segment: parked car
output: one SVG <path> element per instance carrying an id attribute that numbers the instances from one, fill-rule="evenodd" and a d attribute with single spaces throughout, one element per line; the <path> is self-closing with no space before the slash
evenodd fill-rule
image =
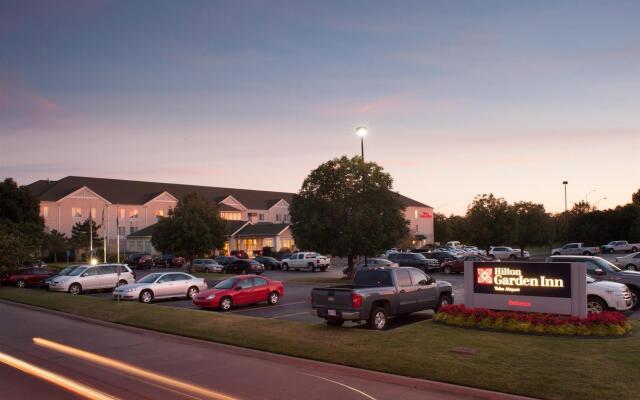
<path id="1" fill-rule="evenodd" d="M 215 285 L 212 289 L 202 291 L 193 298 L 193 304 L 204 309 L 218 309 L 222 311 L 227 311 L 236 306 L 253 304 L 266 301 L 271 305 L 277 304 L 280 298 L 284 296 L 284 287 L 282 282 L 273 280 L 266 277 L 258 277 L 254 275 L 242 275 L 224 280 Z"/>
<path id="2" fill-rule="evenodd" d="M 439 270 L 440 272 L 444 272 L 445 274 L 458 273 L 464 273 L 464 265 L 465 261 L 473 261 L 477 262 L 482 261 L 491 261 L 491 258 L 477 255 L 467 255 L 469 256 L 460 257 L 452 261 L 447 261 L 440 265 Z M 500 261 L 499 259 L 496 261 Z"/>
<path id="3" fill-rule="evenodd" d="M 384 258 L 367 258 L 365 263 L 364 260 L 357 263 L 354 267 L 356 271 L 363 268 L 368 267 L 398 267 L 400 266 L 396 263 Z M 348 267 L 344 267 L 342 273 L 347 276 L 348 271 Z"/>
<path id="4" fill-rule="evenodd" d="M 300 270 L 308 270 L 314 272 L 318 270 L 325 272 L 330 267 L 330 259 L 315 252 L 299 252 L 291 255 L 289 258 L 282 261 L 282 269 L 286 271 L 292 269 L 297 271 Z"/>
<path id="5" fill-rule="evenodd" d="M 454 248 L 462 246 L 460 241 L 448 241 L 445 246 L 448 247 Z"/>
<path id="6" fill-rule="evenodd" d="M 600 313 L 608 310 L 627 311 L 632 307 L 633 303 L 631 294 L 627 286 L 620 283 L 608 281 L 599 281 L 587 275 L 587 309 L 589 313 Z"/>
<path id="7" fill-rule="evenodd" d="M 239 260 L 239 258 L 234 256 L 217 256 L 215 259 L 216 262 L 226 267 L 227 266 L 232 263 L 238 260 Z"/>
<path id="8" fill-rule="evenodd" d="M 1 282 L 4 285 L 11 285 L 20 288 L 24 288 L 30 286 L 39 286 L 43 285 L 43 281 L 54 274 L 54 272 L 50 270 L 42 268 L 21 268 L 6 274 L 2 277 Z"/>
<path id="9" fill-rule="evenodd" d="M 445 262 L 454 260 L 458 257 L 452 253 L 448 251 L 438 250 L 427 253 L 421 253 L 427 258 L 433 259 L 437 260 L 440 265 Z"/>
<path id="10" fill-rule="evenodd" d="M 47 264 L 42 260 L 36 259 L 37 260 L 33 260 L 22 262 L 22 267 L 25 268 L 47 268 Z"/>
<path id="11" fill-rule="evenodd" d="M 638 309 L 640 305 L 638 300 L 640 297 L 640 272 L 634 271 L 624 271 L 608 261 L 600 257 L 594 256 L 552 256 L 547 259 L 548 262 L 578 262 L 586 264 L 587 274 L 597 280 L 611 281 L 624 284 L 627 286 L 631 293 L 633 309 Z"/>
<path id="12" fill-rule="evenodd" d="M 155 299 L 185 297 L 192 300 L 199 292 L 207 289 L 207 285 L 204 279 L 182 272 L 166 272 L 164 273 L 151 273 L 142 278 L 137 282 L 118 286 L 113 292 L 113 299 L 137 300 L 143 303 L 149 303 Z"/>
<path id="13" fill-rule="evenodd" d="M 617 266 L 624 269 L 635 271 L 640 270 L 640 252 L 636 252 L 638 253 L 634 253 L 624 256 L 615 258 L 614 263 Z"/>
<path id="14" fill-rule="evenodd" d="M 437 271 L 439 267 L 439 263 L 436 259 L 432 259 L 426 258 L 423 254 L 419 253 L 390 253 L 387 258 L 389 261 L 397 263 L 400 267 L 413 267 L 418 268 L 424 271 L 424 272 Z"/>
<path id="15" fill-rule="evenodd" d="M 634 253 L 640 250 L 640 243 L 630 243 L 627 241 L 612 241 L 605 245 L 601 246 L 602 253 L 626 252 L 632 252 Z"/>
<path id="16" fill-rule="evenodd" d="M 54 279 L 61 276 L 66 276 L 70 274 L 74 269 L 80 266 L 81 265 L 71 265 L 73 266 L 69 266 L 62 269 L 56 273 L 44 279 L 43 282 L 42 287 L 48 289 L 50 282 Z"/>
<path id="17" fill-rule="evenodd" d="M 248 274 L 253 273 L 258 275 L 264 273 L 264 266 L 260 263 L 252 259 L 238 259 L 233 262 L 225 266 L 225 272 L 230 273 L 244 274 Z"/>
<path id="18" fill-rule="evenodd" d="M 232 250 L 230 253 L 231 256 L 234 256 L 241 259 L 245 259 L 249 258 L 245 250 Z"/>
<path id="19" fill-rule="evenodd" d="M 178 257 L 166 254 L 164 255 L 157 256 L 153 258 L 154 266 L 159 267 L 164 267 L 166 268 L 171 267 L 183 267 L 186 261 L 185 261 L 184 257 Z"/>
<path id="20" fill-rule="evenodd" d="M 258 256 L 254 258 L 254 259 L 265 266 L 266 269 L 273 270 L 277 270 L 281 269 L 281 262 L 276 259 L 272 257 L 264 256 Z"/>
<path id="21" fill-rule="evenodd" d="M 130 254 L 127 259 L 126 264 L 130 267 L 137 269 L 149 269 L 154 268 L 155 264 L 152 256 L 148 254 Z"/>
<path id="22" fill-rule="evenodd" d="M 202 272 L 206 273 L 217 272 L 224 272 L 225 267 L 212 259 L 194 259 L 191 264 L 192 272 Z"/>
<path id="23" fill-rule="evenodd" d="M 129 266 L 121 264 L 101 264 L 103 265 L 89 266 L 85 265 L 77 267 L 66 276 L 61 276 L 52 280 L 49 285 L 49 290 L 67 292 L 76 295 L 88 290 L 107 289 L 113 289 L 118 286 L 135 283 L 135 275 Z"/>
<path id="24" fill-rule="evenodd" d="M 495 247 L 491 246 L 489 252 L 488 257 L 493 260 L 497 259 L 502 260 L 528 259 L 530 256 L 529 252 L 527 251 L 522 252 L 521 249 L 516 249 L 509 247 Z"/>
<path id="25" fill-rule="evenodd" d="M 371 329 L 383 330 L 388 326 L 388 318 L 434 308 L 437 313 L 438 308 L 444 305 L 453 303 L 454 299 L 451 283 L 445 282 L 437 282 L 418 268 L 404 267 L 392 268 L 384 267 L 362 268 L 356 272 L 352 285 L 347 285 L 313 288 L 311 295 L 311 304 L 314 314 L 325 319 L 328 324 L 339 326 L 346 321 L 360 322 L 364 320 Z"/>
<path id="26" fill-rule="evenodd" d="M 584 255 L 589 256 L 600 253 L 600 247 L 593 247 L 586 246 L 582 243 L 568 243 L 561 247 L 552 250 L 552 255 Z"/>

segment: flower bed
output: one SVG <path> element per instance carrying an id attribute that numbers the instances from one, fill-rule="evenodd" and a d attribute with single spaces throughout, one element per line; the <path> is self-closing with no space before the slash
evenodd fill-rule
<path id="1" fill-rule="evenodd" d="M 631 325 L 623 314 L 616 312 L 605 312 L 597 314 L 589 314 L 587 318 L 583 318 L 561 315 L 521 312 L 497 311 L 480 308 L 467 308 L 463 305 L 449 305 L 441 307 L 433 319 L 437 322 L 454 326 L 493 330 L 502 330 L 510 332 L 559 335 L 582 336 L 595 336 L 599 337 L 612 336 L 623 336 L 631 331 Z"/>

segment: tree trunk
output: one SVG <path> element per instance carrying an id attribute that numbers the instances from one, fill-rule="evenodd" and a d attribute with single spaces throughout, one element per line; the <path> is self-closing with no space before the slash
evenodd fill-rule
<path id="1" fill-rule="evenodd" d="M 354 263 L 354 256 L 352 255 L 348 255 L 348 262 L 347 277 L 352 280 L 355 274 Z"/>

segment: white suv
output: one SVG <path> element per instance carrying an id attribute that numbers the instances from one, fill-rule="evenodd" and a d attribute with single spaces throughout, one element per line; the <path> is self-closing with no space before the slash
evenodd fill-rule
<path id="1" fill-rule="evenodd" d="M 619 311 L 625 311 L 630 309 L 633 303 L 631 294 L 626 285 L 620 283 L 607 281 L 598 281 L 587 275 L 587 304 L 588 312 L 593 313 L 599 313 L 611 309 Z"/>
<path id="2" fill-rule="evenodd" d="M 113 289 L 117 286 L 134 283 L 135 279 L 134 274 L 127 265 L 109 264 L 104 264 L 93 266 L 89 265 L 76 267 L 68 276 L 60 276 L 53 279 L 49 285 L 49 290 L 68 292 L 72 294 L 79 294 L 86 290 L 107 289 Z"/>
<path id="3" fill-rule="evenodd" d="M 296 270 L 308 270 L 314 272 L 318 270 L 325 272 L 330 266 L 330 259 L 315 252 L 298 252 L 290 255 L 288 259 L 283 260 L 282 265 L 282 269 L 287 271 L 291 269 Z"/>
<path id="4" fill-rule="evenodd" d="M 520 249 L 514 249 L 510 247 L 491 247 L 489 251 L 489 257 L 493 259 L 508 260 L 513 260 L 522 258 L 523 259 L 527 259 L 531 256 L 528 251 L 524 251 L 523 257 Z"/>

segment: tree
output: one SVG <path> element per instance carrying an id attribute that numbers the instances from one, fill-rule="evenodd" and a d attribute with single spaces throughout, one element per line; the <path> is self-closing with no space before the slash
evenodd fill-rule
<path id="1" fill-rule="evenodd" d="M 639 189 L 634 193 L 632 195 L 632 203 L 638 205 L 640 205 L 640 189 Z"/>
<path id="2" fill-rule="evenodd" d="M 190 260 L 208 254 L 214 250 L 223 248 L 227 237 L 226 222 L 222 220 L 213 205 L 195 192 L 181 197 L 175 209 L 171 211 L 167 217 L 161 219 L 156 223 L 152 233 L 152 243 L 155 248 L 163 252 L 183 256 Z"/>
<path id="3" fill-rule="evenodd" d="M 0 265 L 14 266 L 27 259 L 36 257 L 39 253 L 44 231 L 44 222 L 39 213 L 39 201 L 27 188 L 18 186 L 12 178 L 6 178 L 0 185 Z"/>
<path id="4" fill-rule="evenodd" d="M 53 254 L 54 262 L 58 262 L 57 258 L 59 253 L 64 252 L 67 248 L 67 240 L 66 236 L 62 233 L 56 230 L 52 230 L 51 232 L 45 233 L 44 237 L 43 246 L 43 250 L 48 253 Z"/>
<path id="5" fill-rule="evenodd" d="M 551 218 L 546 212 L 543 204 L 538 204 L 530 202 L 517 202 L 510 207 L 513 214 L 515 224 L 514 229 L 514 240 L 521 250 L 521 256 L 524 256 L 524 252 L 525 248 L 533 245 L 546 245 L 552 243 L 552 237 L 553 227 Z"/>
<path id="6" fill-rule="evenodd" d="M 101 226 L 97 225 L 95 220 L 87 218 L 84 222 L 77 222 L 72 228 L 71 239 L 70 237 L 69 243 L 73 249 L 82 251 L 86 253 L 93 247 L 94 254 L 89 254 L 90 258 L 94 256 L 97 252 L 98 247 L 102 246 L 102 238 L 99 237 L 97 231 Z"/>
<path id="7" fill-rule="evenodd" d="M 404 206 L 398 193 L 392 191 L 392 177 L 375 163 L 365 162 L 359 157 L 350 158 L 343 156 L 324 163 L 311 172 L 306 178 L 298 194 L 294 195 L 290 207 L 292 233 L 299 248 L 310 249 L 335 256 L 348 258 L 349 277 L 352 275 L 354 260 L 357 256 L 373 256 L 397 244 L 409 234 L 408 223 L 404 217 Z"/>
<path id="8" fill-rule="evenodd" d="M 492 194 L 484 194 L 476 196 L 468 208 L 466 216 L 469 240 L 479 246 L 480 248 L 488 250 L 491 245 L 498 245 L 510 242 L 513 238 L 513 216 L 510 212 L 508 203 L 502 198 L 497 198 Z"/>

